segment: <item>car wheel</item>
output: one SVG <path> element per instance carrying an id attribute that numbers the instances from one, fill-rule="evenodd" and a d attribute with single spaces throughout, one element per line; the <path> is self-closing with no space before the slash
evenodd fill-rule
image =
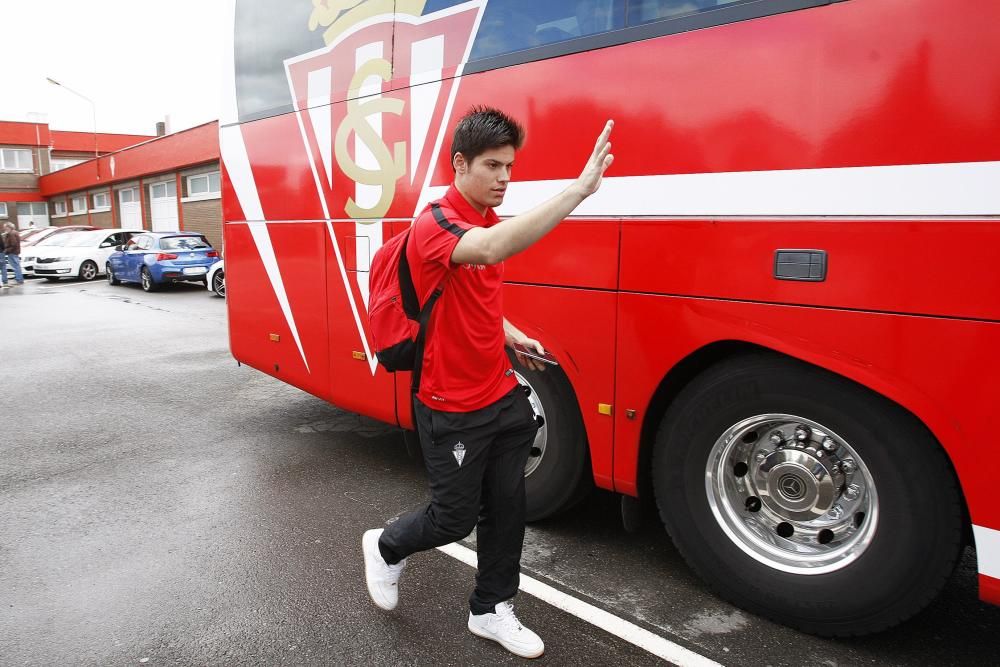
<path id="1" fill-rule="evenodd" d="M 583 499 L 592 486 L 586 436 L 576 397 L 568 380 L 559 368 L 550 366 L 543 371 L 530 370 L 517 363 L 508 350 L 518 382 L 530 388 L 529 401 L 535 414 L 543 420 L 539 429 L 525 468 L 526 503 L 526 517 L 528 521 L 537 521 L 567 511 Z"/>
<path id="2" fill-rule="evenodd" d="M 215 294 L 220 297 L 225 298 L 226 294 L 225 283 L 224 270 L 219 270 L 214 275 L 212 279 L 212 289 Z"/>
<path id="3" fill-rule="evenodd" d="M 90 260 L 82 262 L 79 272 L 79 276 L 82 280 L 91 281 L 97 277 L 98 273 L 98 267 L 96 263 Z"/>
<path id="4" fill-rule="evenodd" d="M 106 274 L 108 283 L 113 286 L 120 285 L 121 281 L 115 276 L 112 268 L 110 264 L 106 264 Z"/>
<path id="5" fill-rule="evenodd" d="M 657 435 L 653 457 L 653 485 L 660 514 L 676 546 L 692 568 L 723 597 L 748 610 L 811 633 L 827 636 L 849 636 L 873 633 L 898 624 L 924 608 L 942 588 L 957 562 L 962 544 L 962 507 L 955 475 L 935 438 L 911 415 L 884 398 L 824 370 L 778 356 L 759 354 L 729 360 L 709 369 L 687 386 L 670 406 Z"/>
<path id="6" fill-rule="evenodd" d="M 144 267 L 141 270 L 140 283 L 144 292 L 153 292 L 159 290 L 160 286 L 154 280 L 148 268 Z"/>

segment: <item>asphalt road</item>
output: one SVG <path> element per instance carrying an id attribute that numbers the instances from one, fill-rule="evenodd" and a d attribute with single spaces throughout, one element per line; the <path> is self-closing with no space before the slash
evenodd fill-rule
<path id="1" fill-rule="evenodd" d="M 0 416 L 0 665 L 421 664 L 461 665 L 521 663 L 496 645 L 474 637 L 464 627 L 474 570 L 436 550 L 412 558 L 401 582 L 401 605 L 392 613 L 381 612 L 367 599 L 359 547 L 361 532 L 423 502 L 427 496 L 421 463 L 408 457 L 398 430 L 349 414 L 247 367 L 238 367 L 227 351 L 225 303 L 192 285 L 147 295 L 134 286 L 29 281 L 29 285 L 0 293 L 0 374 L 4 396 Z M 680 559 L 661 527 L 651 520 L 635 535 L 621 529 L 616 496 L 598 491 L 572 515 L 528 527 L 523 563 L 526 574 L 725 665 L 994 665 L 1000 650 L 1000 610 L 976 600 L 975 553 L 969 549 L 944 593 L 927 611 L 897 629 L 864 640 L 836 641 L 814 638 L 752 616 L 712 596 Z M 660 664 L 643 650 L 522 592 L 516 600 L 517 614 L 547 642 L 542 664 Z"/>

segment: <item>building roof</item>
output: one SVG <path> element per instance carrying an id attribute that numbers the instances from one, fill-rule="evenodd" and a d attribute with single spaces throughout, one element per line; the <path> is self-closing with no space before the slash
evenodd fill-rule
<path id="1" fill-rule="evenodd" d="M 94 152 L 94 132 L 84 132 L 51 130 L 47 124 L 15 121 L 0 121 L 0 145 L 20 145 L 38 147 L 49 147 L 57 151 Z M 140 135 L 109 133 L 97 133 L 97 144 L 98 152 L 105 153 L 117 150 L 155 138 L 153 135 Z"/>
<path id="2" fill-rule="evenodd" d="M 42 146 L 49 146 L 51 139 L 48 124 L 11 121 L 0 121 L 0 144 L 9 145 Z"/>
<path id="3" fill-rule="evenodd" d="M 52 144 L 53 150 L 62 151 L 73 151 L 94 152 L 94 134 L 85 132 L 51 130 Z M 154 135 L 141 135 L 98 133 L 97 138 L 98 153 L 105 153 L 115 151 L 153 139 Z"/>
<path id="4" fill-rule="evenodd" d="M 180 132 L 152 139 L 40 177 L 38 181 L 39 192 L 44 198 L 108 185 L 115 182 L 131 180 L 149 175 L 176 170 L 208 162 L 218 161 L 220 156 L 218 121 L 214 121 Z"/>

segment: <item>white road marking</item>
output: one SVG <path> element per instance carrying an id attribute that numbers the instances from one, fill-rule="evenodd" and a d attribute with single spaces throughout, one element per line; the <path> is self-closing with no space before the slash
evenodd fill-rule
<path id="1" fill-rule="evenodd" d="M 683 667 L 721 667 L 719 663 L 683 647 L 619 617 L 560 591 L 522 573 L 520 577 L 520 590 L 628 642 L 658 657 Z M 442 552 L 472 567 L 476 567 L 477 561 L 476 552 L 457 543 L 453 543 L 437 548 Z"/>

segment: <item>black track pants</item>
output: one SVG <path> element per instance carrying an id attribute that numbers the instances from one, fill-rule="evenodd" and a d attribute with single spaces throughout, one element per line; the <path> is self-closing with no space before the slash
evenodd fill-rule
<path id="1" fill-rule="evenodd" d="M 519 386 L 490 406 L 468 413 L 434 411 L 415 399 L 415 417 L 433 498 L 426 507 L 404 515 L 386 527 L 378 545 L 384 559 L 392 565 L 414 553 L 454 542 L 477 530 L 478 570 L 475 589 L 470 599 L 470 609 L 475 614 L 492 612 L 497 603 L 511 599 L 517 591 L 524 532 L 525 508 L 524 468 L 538 428 L 533 411 L 523 389 Z"/>

